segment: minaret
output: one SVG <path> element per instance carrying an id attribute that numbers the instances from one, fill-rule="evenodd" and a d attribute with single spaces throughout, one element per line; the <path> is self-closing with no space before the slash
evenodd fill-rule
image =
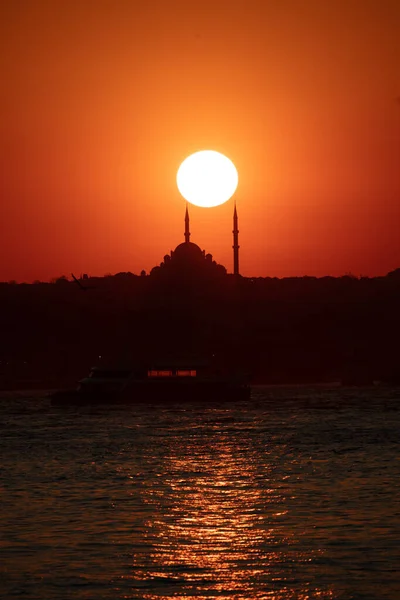
<path id="1" fill-rule="evenodd" d="M 236 205 L 235 201 L 233 220 L 233 247 L 234 269 L 234 275 L 237 276 L 239 275 L 239 251 L 238 236 L 239 232 L 238 227 L 238 219 Z"/>
<path id="2" fill-rule="evenodd" d="M 185 223 L 185 242 L 188 243 L 190 242 L 190 238 L 189 221 L 188 205 L 186 204 Z"/>

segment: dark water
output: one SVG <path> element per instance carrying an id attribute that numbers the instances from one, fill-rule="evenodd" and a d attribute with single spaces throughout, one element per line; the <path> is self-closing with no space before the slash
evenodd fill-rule
<path id="1" fill-rule="evenodd" d="M 55 599 L 109 599 L 210 598 L 287 600 L 292 599 L 400 599 L 400 464 L 400 391 L 376 388 L 362 391 L 320 388 L 258 388 L 250 402 L 223 406 L 178 405 L 163 409 L 148 407 L 53 409 L 42 396 L 26 398 L 16 394 L 0 396 L 0 480 L 1 502 L 0 525 L 0 598 Z"/>

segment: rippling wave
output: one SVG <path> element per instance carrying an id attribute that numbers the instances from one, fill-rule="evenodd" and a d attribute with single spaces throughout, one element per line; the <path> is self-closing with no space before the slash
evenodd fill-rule
<path id="1" fill-rule="evenodd" d="M 271 387 L 255 389 L 251 402 L 216 406 L 189 403 L 185 406 L 53 409 L 44 395 L 11 394 L 0 396 L 0 486 L 2 503 L 0 517 L 0 598 L 73 599 L 203 599 L 210 598 L 287 600 L 292 599 L 400 599 L 399 553 L 400 526 L 399 391 L 387 389 L 346 390 L 338 388 Z"/>

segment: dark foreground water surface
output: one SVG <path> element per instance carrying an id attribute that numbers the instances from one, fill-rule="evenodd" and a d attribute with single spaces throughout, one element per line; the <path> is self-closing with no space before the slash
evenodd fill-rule
<path id="1" fill-rule="evenodd" d="M 216 406 L 190 404 L 186 406 L 54 409 L 43 394 L 0 394 L 0 598 L 53 599 L 111 599 L 210 598 L 287 600 L 292 599 L 400 599 L 400 399 L 400 390 L 280 387 L 255 389 L 251 402 Z"/>

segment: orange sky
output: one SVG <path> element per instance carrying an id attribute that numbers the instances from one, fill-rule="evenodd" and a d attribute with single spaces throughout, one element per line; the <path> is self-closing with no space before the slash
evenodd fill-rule
<path id="1" fill-rule="evenodd" d="M 210 147 L 231 157 L 239 172 L 238 203 L 242 274 L 246 276 L 357 275 L 378 275 L 400 266 L 400 102 L 400 3 L 396 0 L 257 0 L 3 0 L 0 5 L 1 126 L 0 280 L 34 281 L 70 273 L 100 275 L 119 272 L 149 270 L 183 239 L 184 202 L 177 190 L 174 176 L 181 161 L 193 151 Z M 232 223 L 233 201 L 213 209 L 190 208 L 192 239 L 232 271 Z"/>

